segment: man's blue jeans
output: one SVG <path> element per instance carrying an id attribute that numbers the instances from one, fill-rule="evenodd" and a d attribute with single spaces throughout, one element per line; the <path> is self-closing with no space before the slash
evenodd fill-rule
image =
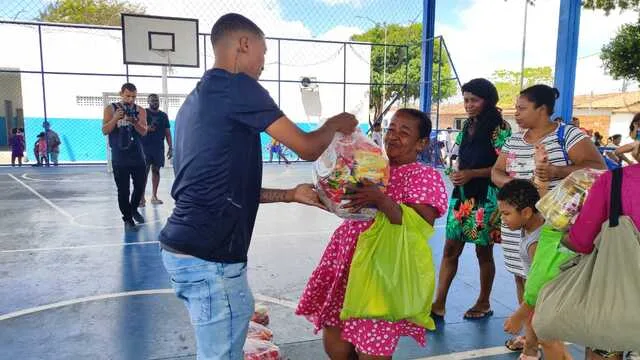
<path id="1" fill-rule="evenodd" d="M 248 325 L 254 311 L 254 299 L 248 284 L 246 263 L 229 264 L 210 262 L 194 257 L 172 253 L 162 249 L 162 256 L 164 265 L 171 277 L 171 282 L 177 296 L 185 303 L 195 330 L 197 345 L 197 360 L 243 360 L 243 346 L 247 335 Z"/>

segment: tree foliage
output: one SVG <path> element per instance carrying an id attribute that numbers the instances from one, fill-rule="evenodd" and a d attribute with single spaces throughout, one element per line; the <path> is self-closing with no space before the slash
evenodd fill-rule
<path id="1" fill-rule="evenodd" d="M 611 42 L 603 46 L 600 56 L 606 71 L 616 80 L 623 79 L 640 81 L 640 22 L 636 23 L 623 25 Z"/>
<path id="2" fill-rule="evenodd" d="M 492 79 L 498 91 L 500 99 L 499 104 L 500 107 L 513 107 L 520 92 L 520 76 L 521 72 L 505 70 L 497 70 L 492 74 Z M 523 88 L 525 88 L 537 84 L 542 84 L 553 85 L 553 73 L 551 67 L 537 67 L 535 68 L 525 68 L 524 71 Z"/>
<path id="3" fill-rule="evenodd" d="M 622 11 L 627 10 L 633 10 L 637 11 L 640 10 L 640 0 L 583 0 L 582 3 L 583 7 L 589 9 L 597 9 L 604 10 L 608 14 L 613 10 L 618 9 Z"/>
<path id="4" fill-rule="evenodd" d="M 406 26 L 392 24 L 386 26 L 387 31 L 386 44 L 407 44 L 407 47 L 386 46 L 386 66 L 384 59 L 385 45 L 372 46 L 371 55 L 371 83 L 380 84 L 384 82 L 386 68 L 386 82 L 395 84 L 387 86 L 383 97 L 383 85 L 372 85 L 370 91 L 370 106 L 374 111 L 376 119 L 381 113 L 385 102 L 392 97 L 393 92 L 403 94 L 412 100 L 419 98 L 420 94 L 421 68 L 422 63 L 421 54 L 421 42 L 422 24 L 414 24 Z M 434 49 L 432 100 L 436 101 L 450 97 L 456 93 L 457 85 L 456 80 L 446 80 L 453 77 L 449 59 L 446 51 L 442 48 L 442 59 L 440 59 L 440 40 L 435 40 Z M 362 34 L 352 36 L 353 41 L 376 43 L 381 44 L 385 43 L 385 27 L 377 26 Z M 441 75 L 440 88 L 438 92 L 438 74 L 441 68 Z M 405 93 L 404 83 L 408 83 Z"/>
<path id="5" fill-rule="evenodd" d="M 121 13 L 135 13 L 140 14 L 146 12 L 143 6 L 132 4 L 126 1 L 108 0 L 58 0 L 49 4 L 45 10 L 41 12 L 37 20 L 41 21 L 50 22 L 81 24 L 121 26 Z"/>

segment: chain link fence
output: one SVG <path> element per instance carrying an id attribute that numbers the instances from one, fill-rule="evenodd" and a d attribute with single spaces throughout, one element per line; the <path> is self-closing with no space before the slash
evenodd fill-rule
<path id="1" fill-rule="evenodd" d="M 101 132 L 102 113 L 105 106 L 118 99 L 115 95 L 124 81 L 134 83 L 139 91 L 138 105 L 146 106 L 146 93 L 162 93 L 162 68 L 158 66 L 124 65 L 122 61 L 121 28 L 112 26 L 104 26 L 0 20 L 0 35 L 5 41 L 5 50 L 0 63 L 0 164 L 11 163 L 9 143 L 13 127 L 25 129 L 27 159 L 33 160 L 33 147 L 46 119 L 61 140 L 60 163 L 103 163 L 107 161 L 106 141 Z M 261 83 L 290 118 L 305 130 L 313 130 L 321 119 L 342 111 L 355 112 L 361 121 L 362 130 L 367 132 L 373 122 L 387 120 L 394 109 L 402 106 L 419 107 L 421 63 L 420 58 L 422 46 L 419 42 L 392 44 L 386 39 L 386 29 L 383 43 L 280 37 L 268 37 L 267 42 L 268 51 Z M 161 110 L 166 102 L 172 126 L 179 107 L 205 71 L 215 63 L 208 33 L 199 34 L 200 68 L 171 68 L 168 77 L 168 96 L 161 95 Z M 433 96 L 434 129 L 440 127 L 438 113 L 441 100 L 459 93 L 459 82 L 443 39 L 432 39 L 434 45 Z M 208 19 L 228 11 L 236 11 L 241 4 L 222 5 L 209 9 L 210 2 L 192 1 L 179 15 L 186 16 L 200 12 L 201 28 L 206 30 Z M 33 19 L 34 8 L 44 12 L 49 1 L 12 1 L 13 7 L 4 7 L 0 12 L 0 18 Z M 333 20 L 337 24 L 358 24 L 365 29 L 372 27 L 371 19 L 362 20 L 352 13 Z M 268 161 L 272 157 L 269 136 L 263 135 L 263 160 Z M 398 5 L 412 7 L 418 20 L 421 9 L 421 0 Z M 152 5 L 166 5 L 167 1 L 143 3 L 148 13 Z M 277 1 L 254 1 L 263 5 L 277 6 Z M 267 15 L 255 18 L 259 24 L 268 20 Z M 313 12 L 314 3 L 310 2 L 308 12 Z M 375 23 L 376 28 L 382 29 L 382 23 Z M 349 30 L 351 35 L 357 33 L 356 28 Z M 292 1 L 299 8 L 303 2 Z M 29 8 L 21 12 L 20 4 Z M 265 29 L 268 34 L 279 32 Z"/>

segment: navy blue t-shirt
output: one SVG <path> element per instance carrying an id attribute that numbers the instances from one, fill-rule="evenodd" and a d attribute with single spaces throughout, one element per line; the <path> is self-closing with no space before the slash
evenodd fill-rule
<path id="1" fill-rule="evenodd" d="M 135 129 L 133 125 L 121 119 L 112 132 L 108 134 L 109 144 L 111 150 L 112 166 L 145 166 L 145 158 L 141 142 L 142 137 Z M 138 106 L 134 108 L 129 107 L 129 112 L 131 116 L 139 116 Z M 110 104 L 114 110 L 124 106 L 119 103 Z"/>
<path id="2" fill-rule="evenodd" d="M 262 179 L 262 156 L 260 134 L 283 114 L 265 89 L 255 80 L 244 74 L 233 74 L 220 69 L 213 69 L 206 72 L 196 87 L 185 100 L 176 117 L 174 150 L 174 165 L 175 179 L 172 190 L 175 207 L 160 235 L 160 242 L 172 249 L 206 260 L 225 263 L 247 262 L 247 254 L 258 209 Z"/>
<path id="3" fill-rule="evenodd" d="M 148 131 L 146 135 L 142 139 L 142 143 L 145 154 L 164 154 L 164 143 L 166 135 L 166 129 L 170 129 L 170 123 L 167 114 L 164 112 L 159 110 L 154 112 L 152 109 L 146 109 L 147 121 L 147 125 L 149 129 L 154 128 L 154 131 Z"/>

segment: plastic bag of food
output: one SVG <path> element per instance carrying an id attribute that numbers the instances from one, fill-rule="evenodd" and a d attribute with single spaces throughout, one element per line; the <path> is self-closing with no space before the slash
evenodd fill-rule
<path id="1" fill-rule="evenodd" d="M 595 181 L 605 171 L 590 169 L 581 169 L 572 173 L 566 178 L 556 187 L 540 199 L 536 206 L 548 223 L 555 229 L 561 231 L 567 230 L 581 209 L 589 190 Z"/>
<path id="2" fill-rule="evenodd" d="M 390 170 L 387 157 L 382 148 L 377 145 L 358 130 L 351 135 L 337 134 L 327 149 L 314 164 L 314 182 L 320 198 L 327 208 L 341 218 L 356 220 L 370 220 L 374 218 L 377 211 L 375 208 L 364 208 L 358 212 L 352 212 L 340 206 L 348 202 L 341 199 L 346 194 L 348 186 L 357 187 L 365 178 L 384 189 L 388 183 Z"/>
<path id="3" fill-rule="evenodd" d="M 280 360 L 281 356 L 280 349 L 274 344 L 268 341 L 254 339 L 248 338 L 244 345 L 244 360 Z"/>
<path id="4" fill-rule="evenodd" d="M 263 304 L 259 303 L 255 305 L 255 310 L 253 315 L 251 321 L 264 326 L 268 326 L 270 322 L 270 321 L 268 313 L 268 307 Z"/>
<path id="5" fill-rule="evenodd" d="M 273 340 L 273 332 L 265 326 L 262 325 L 252 321 L 249 324 L 247 339 L 253 339 L 269 341 Z"/>

